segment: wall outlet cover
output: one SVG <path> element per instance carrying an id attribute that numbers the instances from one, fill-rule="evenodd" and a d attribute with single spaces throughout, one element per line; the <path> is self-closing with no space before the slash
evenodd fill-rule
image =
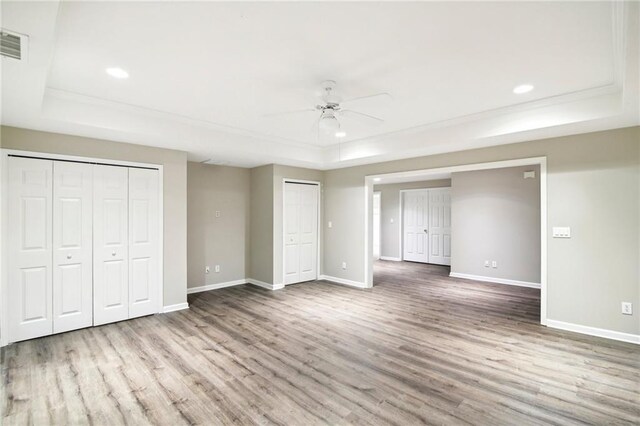
<path id="1" fill-rule="evenodd" d="M 632 315 L 633 313 L 632 303 L 630 302 L 622 302 L 621 306 L 622 314 L 627 315 Z"/>

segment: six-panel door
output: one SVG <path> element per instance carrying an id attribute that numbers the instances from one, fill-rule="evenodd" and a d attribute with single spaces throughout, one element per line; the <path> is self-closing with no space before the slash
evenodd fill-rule
<path id="1" fill-rule="evenodd" d="M 11 341 L 19 341 L 51 334 L 53 329 L 52 292 L 52 161 L 17 157 L 10 160 L 8 168 L 8 222 L 10 226 L 8 230 L 8 291 L 9 333 Z"/>
<path id="2" fill-rule="evenodd" d="M 428 245 L 429 241 L 428 236 L 428 194 L 426 190 L 404 192 L 403 207 L 403 260 L 428 263 Z"/>
<path id="3" fill-rule="evenodd" d="M 159 275 L 158 271 L 159 259 L 159 203 L 158 196 L 159 174 L 157 170 L 131 168 L 129 172 L 129 319 L 158 312 L 159 296 Z"/>
<path id="4" fill-rule="evenodd" d="M 430 238 L 429 245 L 429 252 L 428 263 L 444 265 L 451 265 L 451 192 L 449 188 L 444 189 L 433 189 L 429 190 L 429 234 Z"/>
<path id="5" fill-rule="evenodd" d="M 93 303 L 92 242 L 93 220 L 92 214 L 93 178 L 93 165 L 68 162 L 54 162 L 53 167 L 53 314 L 53 332 L 57 333 L 90 326 L 93 324 Z"/>
<path id="6" fill-rule="evenodd" d="M 129 318 L 129 311 L 128 228 L 128 169 L 124 167 L 99 165 L 94 167 L 94 240 L 93 249 L 94 265 L 94 326 L 122 320 Z"/>

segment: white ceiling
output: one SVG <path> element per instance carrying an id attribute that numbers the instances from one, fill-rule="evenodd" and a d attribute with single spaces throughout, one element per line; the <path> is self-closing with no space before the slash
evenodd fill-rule
<path id="1" fill-rule="evenodd" d="M 29 62 L 2 59 L 2 124 L 185 150 L 193 161 L 208 159 L 240 166 L 252 166 L 274 162 L 327 169 L 371 162 L 639 124 L 638 107 L 638 3 L 596 2 L 345 3 L 147 2 L 3 2 L 2 28 L 30 35 Z M 351 108 L 385 118 L 383 125 L 370 126 L 344 119 L 342 125 L 348 136 L 338 145 L 319 140 L 311 128 L 319 113 L 266 118 L 264 114 L 316 106 L 319 84 L 325 79 L 337 80 L 339 94 L 346 98 L 381 92 L 389 92 L 394 100 L 386 106 L 356 102 Z M 106 75 L 105 68 L 117 66 L 129 71 L 130 79 L 118 80 Z M 514 95 L 513 86 L 530 82 L 536 89 L 524 95 Z"/>

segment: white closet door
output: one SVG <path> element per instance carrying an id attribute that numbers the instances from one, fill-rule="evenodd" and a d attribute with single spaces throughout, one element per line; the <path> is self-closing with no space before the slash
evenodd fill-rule
<path id="1" fill-rule="evenodd" d="M 94 166 L 94 319 L 94 326 L 122 320 L 129 318 L 128 254 L 128 169 L 124 167 L 108 166 Z"/>
<path id="2" fill-rule="evenodd" d="M 429 190 L 429 254 L 428 263 L 444 265 L 451 265 L 451 200 L 450 189 L 435 189 Z"/>
<path id="3" fill-rule="evenodd" d="M 428 260 L 428 231 L 428 192 L 425 190 L 404 192 L 403 207 L 403 260 L 426 263 Z"/>
<path id="4" fill-rule="evenodd" d="M 90 326 L 93 322 L 92 230 L 93 166 L 88 164 L 65 162 L 54 162 L 53 169 L 54 176 L 53 185 L 53 332 L 57 333 Z"/>
<path id="5" fill-rule="evenodd" d="M 285 200 L 284 219 L 284 283 L 289 284 L 317 279 L 318 213 L 318 185 L 313 185 L 290 183 L 285 183 L 285 189 L 284 196 Z"/>
<path id="6" fill-rule="evenodd" d="M 160 262 L 159 241 L 159 174 L 157 170 L 138 169 L 133 168 L 129 170 L 129 317 L 132 318 L 159 312 L 160 287 L 158 270 Z"/>
<path id="7" fill-rule="evenodd" d="M 8 221 L 10 228 L 8 235 L 8 284 L 9 339 L 13 342 L 51 334 L 53 330 L 52 297 L 52 161 L 9 157 L 8 206 Z"/>

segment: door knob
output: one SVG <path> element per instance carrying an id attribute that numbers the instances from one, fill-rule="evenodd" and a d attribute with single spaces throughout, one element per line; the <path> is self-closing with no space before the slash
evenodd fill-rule
<path id="1" fill-rule="evenodd" d="M 112 256 L 116 256 L 116 252 L 115 251 L 111 253 Z"/>
<path id="2" fill-rule="evenodd" d="M 71 254 L 67 254 L 66 258 L 69 259 L 73 258 L 72 257 L 72 255 Z"/>
<path id="3" fill-rule="evenodd" d="M 425 231 L 423 232 L 428 233 L 428 230 L 426 229 L 423 230 Z"/>

